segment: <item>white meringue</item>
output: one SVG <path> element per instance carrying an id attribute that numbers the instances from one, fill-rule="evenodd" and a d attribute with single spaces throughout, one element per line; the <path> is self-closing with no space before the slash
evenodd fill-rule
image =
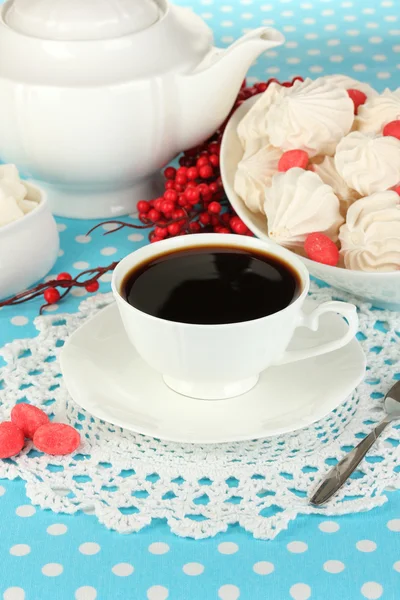
<path id="1" fill-rule="evenodd" d="M 265 190 L 265 211 L 268 221 L 268 235 L 274 241 L 284 246 L 302 246 L 308 234 L 315 232 L 323 232 L 336 242 L 339 228 L 344 221 L 339 211 L 339 201 L 330 186 L 323 183 L 319 176 L 315 173 L 298 168 L 293 168 L 284 173 L 279 173 L 273 176 L 271 186 Z"/>
<path id="2" fill-rule="evenodd" d="M 350 205 L 356 200 L 360 198 L 360 194 L 356 191 L 348 186 L 347 184 L 338 172 L 335 166 L 334 158 L 329 156 L 325 156 L 322 161 L 315 162 L 308 168 L 317 174 L 325 184 L 330 185 L 340 202 L 340 209 L 343 216 L 345 216 Z"/>
<path id="3" fill-rule="evenodd" d="M 242 160 L 239 164 L 235 175 L 234 186 L 235 191 L 242 199 L 251 212 L 264 212 L 264 198 L 265 190 L 271 183 L 272 176 L 278 171 L 278 163 L 283 151 L 268 145 L 267 145 L 251 156 Z"/>
<path id="4" fill-rule="evenodd" d="M 381 134 L 383 129 L 386 124 L 394 120 L 400 119 L 400 88 L 397 88 L 394 92 L 386 88 L 383 93 L 369 100 L 363 105 L 359 107 L 357 117 L 355 123 L 358 130 L 364 133 L 370 133 Z"/>
<path id="5" fill-rule="evenodd" d="M 345 90 L 327 81 L 306 79 L 303 83 L 297 80 L 291 88 L 286 88 L 284 94 L 276 101 L 271 104 L 266 116 L 266 132 L 269 137 L 271 144 L 284 150 L 297 149 L 304 149 L 311 157 L 320 154 L 332 155 L 340 139 L 350 131 L 354 120 L 354 106 L 352 101 Z"/>
<path id="6" fill-rule="evenodd" d="M 327 81 L 345 90 L 352 89 L 358 90 L 363 92 L 367 97 L 367 99 L 375 97 L 379 95 L 377 91 L 368 84 L 352 78 L 348 76 L 341 74 L 336 74 L 332 75 L 329 75 L 318 78 L 321 80 Z"/>
<path id="7" fill-rule="evenodd" d="M 20 179 L 18 171 L 14 164 L 8 165 L 0 165 L 0 226 L 6 225 L 22 217 L 27 213 L 37 207 L 37 202 L 27 199 L 27 189 Z"/>
<path id="8" fill-rule="evenodd" d="M 358 200 L 349 208 L 346 223 L 341 227 L 339 237 L 341 244 L 341 253 L 344 259 L 345 266 L 349 269 L 365 271 L 384 272 L 400 270 L 400 198 L 395 191 L 384 191 Z"/>
<path id="9" fill-rule="evenodd" d="M 272 103 L 285 93 L 286 88 L 274 82 L 272 82 L 247 113 L 238 125 L 237 132 L 245 151 L 244 158 L 250 156 L 269 143 L 269 139 L 266 130 L 266 116 L 269 108 Z"/>
<path id="10" fill-rule="evenodd" d="M 379 191 L 384 191 L 398 184 L 400 180 L 400 140 L 390 136 L 382 137 L 355 131 L 344 137 L 338 145 L 335 157 L 335 165 L 337 170 L 349 187 L 353 188 L 363 196 L 367 196 Z"/>

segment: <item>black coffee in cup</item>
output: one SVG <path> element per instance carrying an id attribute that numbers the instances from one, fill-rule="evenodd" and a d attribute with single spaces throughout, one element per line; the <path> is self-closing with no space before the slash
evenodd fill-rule
<path id="1" fill-rule="evenodd" d="M 171 321 L 183 323 L 209 325 L 235 323 L 258 319 L 281 311 L 298 297 L 301 286 L 299 274 L 282 259 L 266 252 L 232 246 L 216 246 L 198 246 L 172 250 L 161 254 L 137 265 L 126 274 L 121 284 L 121 294 L 133 307 L 152 316 Z"/>

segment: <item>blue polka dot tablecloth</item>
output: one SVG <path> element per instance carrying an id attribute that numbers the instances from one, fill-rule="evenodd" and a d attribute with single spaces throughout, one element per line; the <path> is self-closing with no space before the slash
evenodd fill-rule
<path id="1" fill-rule="evenodd" d="M 315 600 L 400 599 L 400 493 L 392 493 L 384 506 L 371 512 L 327 520 L 316 516 L 301 516 L 273 541 L 258 541 L 239 527 L 232 526 L 227 532 L 213 539 L 197 541 L 175 537 L 161 519 L 137 534 L 125 536 L 107 530 L 92 516 L 82 513 L 72 516 L 43 511 L 30 505 L 21 481 L 0 481 L 0 598 L 7 600 L 211 600 Z M 181 0 L 181 4 L 192 7 L 214 30 L 217 45 L 226 46 L 249 29 L 262 25 L 275 26 L 286 34 L 286 45 L 268 52 L 253 65 L 249 73 L 249 82 L 276 77 L 283 81 L 296 75 L 315 76 L 340 72 L 367 81 L 379 90 L 400 86 L 400 0 L 269 0 Z M 95 222 L 58 219 L 61 242 L 60 257 L 52 273 L 68 271 L 74 274 L 90 266 L 104 265 L 123 256 L 144 242 L 143 235 L 126 229 L 103 238 L 98 231 L 88 238 L 83 235 Z M 35 335 L 34 321 L 40 302 L 0 310 L 0 346 L 11 340 Z M 82 289 L 78 293 L 55 310 L 74 312 L 81 300 Z M 101 282 L 101 291 L 109 291 L 109 276 Z"/>

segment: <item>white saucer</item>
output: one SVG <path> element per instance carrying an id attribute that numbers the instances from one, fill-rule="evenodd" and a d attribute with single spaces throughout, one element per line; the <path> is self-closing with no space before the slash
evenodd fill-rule
<path id="1" fill-rule="evenodd" d="M 365 374 L 365 358 L 359 343 L 354 339 L 349 345 L 332 353 L 288 365 L 270 368 L 261 375 L 259 382 L 251 391 L 239 397 L 218 401 L 197 400 L 179 395 L 164 384 L 160 375 L 145 364 L 130 344 L 122 326 L 117 307 L 113 304 L 102 311 L 71 335 L 61 353 L 61 368 L 67 388 L 74 401 L 93 415 L 103 420 L 133 431 L 166 440 L 187 443 L 216 443 L 255 439 L 295 431 L 321 419 L 341 404 L 360 382 Z M 298 329 L 290 348 L 301 348 L 334 339 L 346 328 L 342 318 L 332 313 L 322 316 L 320 330 L 316 334 L 305 328 Z M 315 304 L 307 300 L 307 306 L 310 311 Z"/>

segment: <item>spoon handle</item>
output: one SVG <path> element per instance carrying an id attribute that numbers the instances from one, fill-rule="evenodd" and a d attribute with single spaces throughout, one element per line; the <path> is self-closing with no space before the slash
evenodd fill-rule
<path id="1" fill-rule="evenodd" d="M 327 502 L 342 486 L 360 463 L 377 439 L 392 420 L 391 416 L 386 416 L 371 432 L 368 436 L 361 440 L 359 444 L 352 450 L 336 465 L 329 471 L 316 491 L 310 499 L 310 503 L 314 505 L 319 506 Z"/>

